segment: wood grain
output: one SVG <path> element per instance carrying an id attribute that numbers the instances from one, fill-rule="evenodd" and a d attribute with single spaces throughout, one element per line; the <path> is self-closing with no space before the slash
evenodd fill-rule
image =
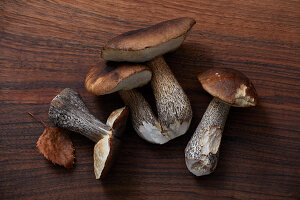
<path id="1" fill-rule="evenodd" d="M 143 1 L 129 0 L 101 0 L 96 1 L 80 0 L 17 1 L 1 0 L 0 5 L 0 138 L 0 199 L 300 199 L 300 119 L 300 4 L 298 0 L 272 0 L 230 1 L 188 0 L 184 1 L 162 0 Z M 38 123 L 25 114 L 30 111 L 50 125 L 47 114 L 51 99 L 65 87 L 73 88 L 81 94 L 87 106 L 95 116 L 104 122 L 112 110 L 124 106 L 117 93 L 101 97 L 94 97 L 84 90 L 83 81 L 88 70 L 99 62 L 99 52 L 105 41 L 125 31 L 144 27 L 165 20 L 182 16 L 194 17 L 197 22 L 183 46 L 175 52 L 164 57 L 191 100 L 194 116 L 188 134 L 161 146 L 149 144 L 138 137 L 129 123 L 121 154 L 106 181 L 96 181 L 93 172 L 93 143 L 73 132 L 72 137 L 76 151 L 76 163 L 72 171 L 53 165 L 41 156 L 34 145 L 44 128 Z M 208 94 L 202 91 L 196 77 L 197 72 L 212 67 L 229 67 L 243 71 L 253 82 L 261 99 L 258 107 L 246 109 L 232 108 L 227 121 L 222 141 L 219 165 L 212 175 L 197 178 L 187 171 L 184 161 L 184 148 L 197 126 L 211 98 Z M 140 89 L 147 98 L 153 99 L 150 86 Z"/>

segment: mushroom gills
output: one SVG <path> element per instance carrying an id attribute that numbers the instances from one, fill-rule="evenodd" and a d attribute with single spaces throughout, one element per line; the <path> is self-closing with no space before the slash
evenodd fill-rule
<path id="1" fill-rule="evenodd" d="M 217 98 L 214 98 L 210 103 L 201 120 L 194 134 L 188 144 L 185 150 L 185 158 L 186 164 L 190 172 L 197 176 L 200 176 L 210 174 L 216 168 L 218 160 L 220 143 L 225 123 L 230 109 L 230 105 L 225 103 Z"/>

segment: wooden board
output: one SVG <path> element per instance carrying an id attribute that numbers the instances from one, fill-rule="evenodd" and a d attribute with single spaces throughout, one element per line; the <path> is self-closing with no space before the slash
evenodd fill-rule
<path id="1" fill-rule="evenodd" d="M 231 1 L 189 0 L 185 1 L 163 0 L 143 1 L 129 0 L 106 0 L 90 1 L 86 0 L 24 1 L 1 0 L 0 5 L 0 136 L 0 199 L 206 199 L 299 199 L 300 177 L 300 57 L 300 3 L 296 0 L 271 0 Z M 97 98 L 85 92 L 83 81 L 88 70 L 98 62 L 100 49 L 107 40 L 123 32 L 148 26 L 166 20 L 182 16 L 194 17 L 197 23 L 181 48 L 165 57 L 173 72 L 191 100 L 194 115 L 190 129 L 187 134 L 164 145 L 160 146 L 147 143 L 137 136 L 129 122 L 121 153 L 108 178 L 104 181 L 95 180 L 93 172 L 93 143 L 80 135 L 73 133 L 72 138 L 76 151 L 76 164 L 72 171 L 53 165 L 41 156 L 34 145 L 44 128 L 25 113 L 30 111 L 50 125 L 47 115 L 50 100 L 64 88 L 69 87 L 79 92 L 90 110 L 98 118 L 104 122 L 112 110 L 124 106 L 117 93 Z M 208 94 L 202 91 L 196 77 L 198 72 L 213 67 L 228 67 L 240 70 L 252 79 L 260 98 L 260 103 L 258 107 L 246 109 L 232 108 L 223 134 L 219 164 L 214 174 L 202 177 L 194 177 L 186 168 L 184 160 L 184 148 L 197 126 L 211 98 Z M 152 99 L 151 88 L 147 86 L 142 89 L 144 95 Z"/>

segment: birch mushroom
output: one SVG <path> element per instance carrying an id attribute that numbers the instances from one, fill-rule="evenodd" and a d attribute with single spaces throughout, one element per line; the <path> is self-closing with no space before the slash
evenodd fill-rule
<path id="1" fill-rule="evenodd" d="M 87 91 L 95 95 L 103 95 L 113 93 L 122 90 L 130 90 L 134 88 L 140 87 L 146 84 L 150 81 L 152 76 L 152 72 L 149 67 L 143 64 L 135 64 L 131 63 L 121 62 L 102 61 L 97 65 L 90 69 L 86 77 L 85 82 L 85 87 Z"/>
<path id="2" fill-rule="evenodd" d="M 225 68 L 213 68 L 198 75 L 198 79 L 202 85 L 203 89 L 213 96 L 214 96 L 203 116 L 201 121 L 192 137 L 188 143 L 185 152 L 185 157 L 186 165 L 190 172 L 197 176 L 207 175 L 213 172 L 217 165 L 219 154 L 219 150 L 223 129 L 231 106 L 240 107 L 245 107 L 256 106 L 258 99 L 256 91 L 251 81 L 243 74 L 237 70 Z"/>
<path id="3" fill-rule="evenodd" d="M 106 124 L 104 124 L 93 116 L 89 111 L 83 102 L 79 94 L 72 89 L 66 88 L 51 101 L 49 112 L 49 117 L 56 126 L 79 133 L 83 135 L 96 143 L 94 150 L 94 170 L 96 179 L 103 178 L 106 174 L 110 167 L 120 144 L 120 137 L 125 129 L 128 113 L 128 109 L 124 107 L 114 111 L 108 118 Z"/>
<path id="4" fill-rule="evenodd" d="M 138 91 L 132 90 L 123 90 L 119 93 L 125 104 L 129 106 L 131 110 L 131 115 L 134 128 L 140 136 L 149 142 L 159 144 L 163 144 L 174 138 L 184 134 L 188 130 L 192 117 L 192 109 L 188 98 L 165 61 L 162 55 L 168 52 L 176 50 L 182 44 L 188 33 L 195 23 L 195 19 L 184 17 L 162 22 L 147 28 L 131 31 L 120 35 L 108 41 L 101 51 L 101 55 L 103 59 L 113 61 L 142 62 L 149 61 L 147 64 L 153 72 L 151 84 L 156 101 L 156 105 L 158 114 L 158 119 L 153 113 L 149 105 L 142 95 Z"/>
<path id="5" fill-rule="evenodd" d="M 155 116 L 150 108 L 150 106 L 139 92 L 131 88 L 143 86 L 151 80 L 152 74 L 150 68 L 145 65 L 139 64 L 119 62 L 112 62 L 102 61 L 96 66 L 91 69 L 88 73 L 85 80 L 85 87 L 87 91 L 95 95 L 103 95 L 119 91 L 119 93 L 123 98 L 124 101 L 128 103 L 131 107 L 131 112 L 132 112 L 134 128 L 135 128 L 140 136 L 149 142 L 156 143 L 157 139 L 156 135 L 161 136 L 160 141 L 167 138 L 161 134 L 161 127 Z M 143 126 L 148 123 L 155 124 L 154 130 L 160 130 L 153 133 L 148 129 L 149 134 L 142 134 L 147 131 L 139 131 L 138 127 L 145 127 Z M 129 97 L 132 99 L 127 99 Z"/>

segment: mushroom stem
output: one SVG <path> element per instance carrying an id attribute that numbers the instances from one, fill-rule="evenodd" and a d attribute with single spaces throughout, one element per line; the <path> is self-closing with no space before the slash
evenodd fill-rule
<path id="1" fill-rule="evenodd" d="M 121 97 L 124 102 L 130 109 L 130 110 L 133 126 L 135 130 L 139 135 L 141 137 L 147 141 L 151 143 L 162 144 L 170 140 L 162 134 L 162 131 L 161 126 L 156 117 L 152 111 L 150 106 L 149 104 L 145 99 L 136 89 L 131 89 L 133 90 L 123 90 L 119 91 L 119 93 Z"/>
<path id="2" fill-rule="evenodd" d="M 179 136 L 183 134 L 188 130 L 192 117 L 192 109 L 188 98 L 167 64 L 164 59 L 163 56 L 159 56 L 148 62 L 148 66 L 152 69 L 153 74 L 152 78 L 151 83 L 156 101 L 156 104 L 158 113 L 158 117 L 163 130 L 171 130 L 175 137 Z"/>
<path id="3" fill-rule="evenodd" d="M 56 126 L 70 130 L 81 134 L 93 141 L 97 142 L 105 135 L 110 134 L 112 130 L 110 126 L 104 124 L 93 116 L 89 111 L 83 102 L 79 94 L 70 88 L 66 88 L 51 101 L 49 112 L 49 117 L 53 122 Z"/>
<path id="4" fill-rule="evenodd" d="M 230 109 L 230 105 L 225 103 L 218 98 L 214 98 L 210 103 L 203 116 L 201 121 L 198 126 L 194 134 L 190 140 L 185 150 L 185 157 L 186 165 L 190 172 L 197 176 L 207 175 L 214 171 L 216 167 L 218 160 L 219 154 L 219 150 L 222 134 L 227 117 Z"/>
<path id="5" fill-rule="evenodd" d="M 136 132 L 144 139 L 149 142 L 157 144 L 164 144 L 172 139 L 184 134 L 187 131 L 191 121 L 192 115 L 192 111 L 190 103 L 186 95 L 164 60 L 165 59 L 161 56 L 149 61 L 148 65 L 152 70 L 153 74 L 151 82 L 152 87 L 156 101 L 158 115 L 158 119 L 154 114 L 150 106 L 143 96 L 136 90 L 121 90 L 119 93 L 125 104 L 130 107 L 133 126 Z"/>

